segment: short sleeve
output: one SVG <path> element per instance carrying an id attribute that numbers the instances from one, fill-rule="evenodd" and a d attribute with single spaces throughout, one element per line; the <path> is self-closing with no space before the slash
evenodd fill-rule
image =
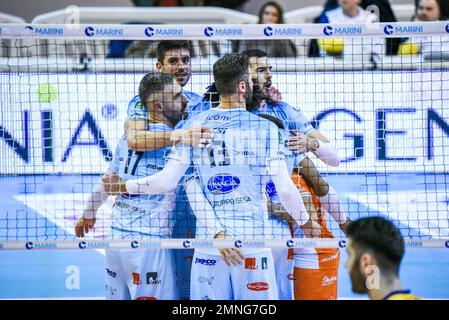
<path id="1" fill-rule="evenodd" d="M 136 96 L 129 102 L 127 112 L 128 120 L 135 120 L 133 121 L 142 120 L 148 120 L 148 113 L 146 108 L 141 102 L 139 96 Z"/>

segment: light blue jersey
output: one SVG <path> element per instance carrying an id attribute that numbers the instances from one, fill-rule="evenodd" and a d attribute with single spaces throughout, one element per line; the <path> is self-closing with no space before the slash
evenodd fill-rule
<path id="1" fill-rule="evenodd" d="M 243 109 L 228 109 L 214 108 L 193 117 L 186 121 L 183 128 L 189 128 L 195 125 L 211 128 L 213 132 L 212 145 L 207 148 L 192 148 L 188 146 L 177 145 L 170 154 L 168 158 L 180 161 L 187 165 L 193 165 L 195 169 L 205 196 L 210 203 L 219 221 L 228 235 L 244 238 L 252 238 L 263 237 L 264 220 L 267 216 L 265 189 L 268 178 L 267 169 L 271 160 L 284 160 L 283 144 L 284 140 L 276 125 L 267 120 L 252 114 Z"/>
<path id="2" fill-rule="evenodd" d="M 127 114 L 129 120 L 148 120 L 148 113 L 146 109 L 142 104 L 140 100 L 139 95 L 134 96 L 128 104 Z M 201 102 L 202 97 L 194 92 L 183 90 L 182 92 L 185 98 L 189 101 L 187 105 L 187 112 L 198 110 L 201 110 L 202 107 Z"/>
<path id="3" fill-rule="evenodd" d="M 310 122 L 300 110 L 295 108 L 284 102 L 274 105 L 266 101 L 262 107 L 253 111 L 253 113 L 258 114 L 266 114 L 270 115 L 279 119 L 283 122 L 284 129 L 297 131 L 301 133 L 306 134 L 314 129 Z"/>
<path id="4" fill-rule="evenodd" d="M 123 238 L 134 237 L 143 237 L 166 238 L 170 237 L 172 233 L 172 212 L 175 206 L 175 191 L 158 195 L 122 195 L 117 197 L 113 207 L 113 216 L 112 227 L 113 237 Z M 169 148 L 162 148 L 155 150 L 144 152 L 136 152 L 129 149 L 127 143 L 126 138 L 124 135 L 119 141 L 113 159 L 110 164 L 109 171 L 119 174 L 122 179 L 126 180 L 144 177 L 152 175 L 160 171 L 164 168 Z M 147 127 L 149 131 L 172 131 L 171 128 L 164 124 L 151 124 Z"/>

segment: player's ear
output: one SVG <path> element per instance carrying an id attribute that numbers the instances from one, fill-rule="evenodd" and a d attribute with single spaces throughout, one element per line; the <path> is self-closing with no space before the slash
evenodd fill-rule
<path id="1" fill-rule="evenodd" d="M 162 113 L 163 109 L 163 103 L 161 101 L 157 100 L 155 101 L 154 101 L 153 105 L 153 109 L 155 112 Z"/>
<path id="2" fill-rule="evenodd" d="M 159 72 L 163 71 L 162 70 L 162 65 L 158 60 L 156 63 L 156 70 Z"/>
<path id="3" fill-rule="evenodd" d="M 360 258 L 359 262 L 359 266 L 361 274 L 366 275 L 364 276 L 369 276 L 369 272 L 370 268 L 369 267 L 373 265 L 375 261 L 374 262 L 374 258 L 371 254 L 367 253 L 363 253 Z"/>
<path id="4" fill-rule="evenodd" d="M 238 93 L 242 94 L 246 92 L 246 85 L 245 81 L 240 81 L 238 85 Z"/>

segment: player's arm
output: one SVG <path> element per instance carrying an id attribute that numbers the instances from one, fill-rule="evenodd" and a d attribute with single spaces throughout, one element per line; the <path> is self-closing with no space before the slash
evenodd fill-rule
<path id="1" fill-rule="evenodd" d="M 224 228 L 216 218 L 214 210 L 205 196 L 197 178 L 193 178 L 188 180 L 185 184 L 185 188 L 189 203 L 196 217 L 196 228 L 205 230 L 208 237 L 217 239 L 226 238 L 226 234 Z M 220 253 L 222 256 L 225 263 L 229 266 L 231 263 L 236 266 L 242 264 L 244 257 L 239 249 L 231 248 L 219 248 Z"/>
<path id="2" fill-rule="evenodd" d="M 100 182 L 99 184 L 95 185 L 86 202 L 84 207 L 83 214 L 77 221 L 75 227 L 75 233 L 77 237 L 83 237 L 94 227 L 96 220 L 96 214 L 98 210 L 104 203 L 109 197 L 103 190 L 103 186 Z"/>
<path id="3" fill-rule="evenodd" d="M 169 146 L 179 143 L 185 143 L 194 146 L 199 146 L 203 142 L 207 144 L 211 137 L 211 130 L 208 128 L 194 127 L 190 129 L 178 129 L 171 132 L 161 131 L 147 131 L 147 120 L 128 120 L 125 124 L 125 130 L 128 146 L 131 150 L 143 152 L 157 149 Z"/>
<path id="4" fill-rule="evenodd" d="M 321 228 L 319 224 L 311 219 L 305 207 L 300 193 L 291 179 L 285 160 L 273 160 L 269 162 L 268 173 L 271 177 L 276 189 L 280 202 L 290 216 L 303 230 L 305 234 L 311 237 L 320 236 L 321 232 Z"/>
<path id="5" fill-rule="evenodd" d="M 311 129 L 305 136 L 305 134 L 292 131 L 293 136 L 289 138 L 287 144 L 288 148 L 296 153 L 303 153 L 312 152 L 322 161 L 327 165 L 337 167 L 340 163 L 340 156 L 336 148 L 331 144 L 327 138 L 316 129 Z"/>
<path id="6" fill-rule="evenodd" d="M 103 175 L 102 179 L 103 187 L 106 193 L 110 195 L 131 194 L 162 194 L 174 190 L 177 186 L 180 180 L 189 166 L 176 160 L 169 160 L 165 166 L 164 169 L 151 176 L 135 179 L 125 181 L 118 175 L 114 173 L 110 173 Z"/>

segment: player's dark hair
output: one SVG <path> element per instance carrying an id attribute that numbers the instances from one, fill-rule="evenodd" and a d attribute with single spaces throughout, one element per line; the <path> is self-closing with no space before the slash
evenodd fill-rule
<path id="1" fill-rule="evenodd" d="M 259 17 L 258 23 L 261 24 L 262 22 L 262 17 L 264 12 L 267 7 L 271 6 L 275 7 L 278 12 L 278 19 L 277 23 L 280 24 L 284 24 L 283 9 L 279 3 L 272 1 L 270 1 L 266 3 L 261 7 L 258 17 Z"/>
<path id="2" fill-rule="evenodd" d="M 282 120 L 279 119 L 279 118 L 272 116 L 268 114 L 259 114 L 258 116 L 268 120 L 272 122 L 280 129 L 284 129 L 284 126 Z"/>
<path id="3" fill-rule="evenodd" d="M 365 252 L 371 252 L 378 263 L 378 267 L 386 274 L 391 274 L 398 275 L 400 264 L 404 254 L 404 249 L 403 238 L 400 232 L 391 221 L 380 217 L 369 217 L 356 220 L 350 223 L 347 228 L 347 234 L 357 254 L 358 258 Z"/>
<path id="4" fill-rule="evenodd" d="M 212 108 L 214 108 L 218 106 L 220 102 L 220 94 L 219 94 L 215 85 L 215 83 L 213 83 L 207 87 L 202 99 L 202 101 L 207 102 L 205 103 L 210 103 Z"/>
<path id="5" fill-rule="evenodd" d="M 242 52 L 240 54 L 244 55 L 248 57 L 248 59 L 253 57 L 260 58 L 267 57 L 267 53 L 265 51 L 258 49 L 250 49 Z"/>
<path id="6" fill-rule="evenodd" d="M 227 95 L 236 93 L 236 89 L 240 81 L 247 81 L 249 76 L 248 73 L 248 59 L 246 56 L 238 54 L 227 54 L 215 62 L 213 66 L 213 70 L 215 85 L 217 90 L 220 95 Z"/>
<path id="7" fill-rule="evenodd" d="M 160 41 L 157 47 L 157 61 L 161 63 L 163 63 L 167 51 L 179 49 L 187 49 L 191 55 L 191 46 L 189 41 L 181 40 L 177 40 L 173 41 L 169 40 L 163 40 L 165 41 Z"/>
<path id="8" fill-rule="evenodd" d="M 139 97 L 141 102 L 143 106 L 145 106 L 149 96 L 154 93 L 159 92 L 164 92 L 165 86 L 169 84 L 173 84 L 174 78 L 171 74 L 164 73 L 158 72 L 150 72 L 144 76 L 140 82 L 139 89 Z"/>

